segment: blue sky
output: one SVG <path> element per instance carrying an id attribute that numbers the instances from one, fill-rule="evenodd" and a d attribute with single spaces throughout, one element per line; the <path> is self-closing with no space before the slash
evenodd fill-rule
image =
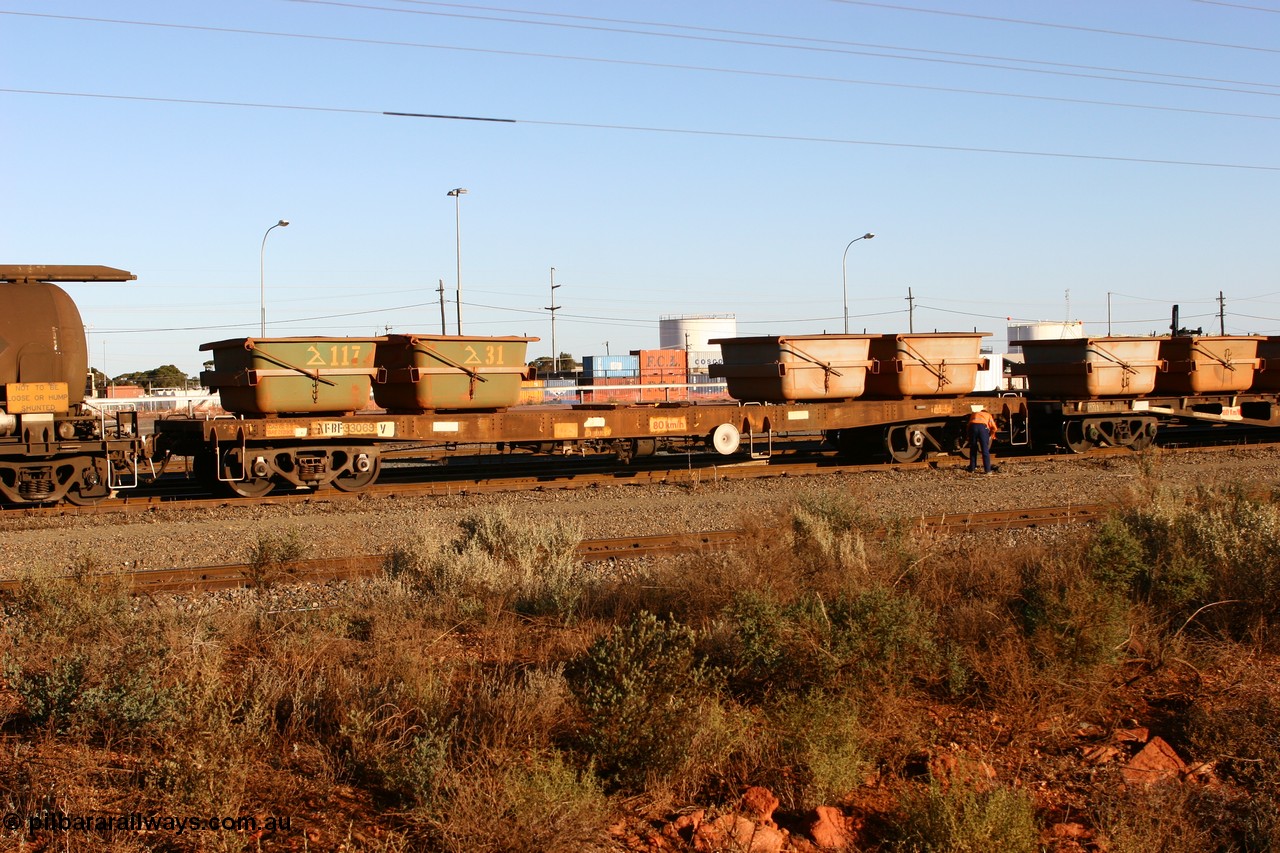
<path id="1" fill-rule="evenodd" d="M 439 332 L 438 280 L 445 281 L 450 333 L 455 330 L 455 186 L 469 189 L 460 201 L 463 328 L 468 334 L 541 336 L 529 355 L 550 354 L 549 269 L 556 268 L 558 348 L 578 356 L 656 346 L 658 315 L 733 312 L 741 334 L 813 333 L 843 329 L 841 253 L 856 235 L 877 233 L 848 250 L 850 329 L 906 331 L 908 290 L 915 298 L 915 330 L 988 330 L 1001 350 L 1007 320 L 1083 320 L 1090 334 L 1106 334 L 1109 292 L 1113 333 L 1144 334 L 1163 329 L 1176 302 L 1185 322 L 1217 332 L 1218 291 L 1225 293 L 1227 333 L 1280 333 L 1280 62 L 1280 2 L 1191 0 L 854 2 L 850 0 L 442 3 L 413 0 L 219 0 L 215 2 L 0 0 L 0 187 L 0 257 L 6 263 L 104 263 L 137 273 L 132 284 L 68 285 L 91 329 L 92 362 L 113 375 L 170 363 L 197 373 L 202 342 L 258 334 L 263 233 L 281 217 L 292 223 L 267 237 L 264 274 L 269 335 Z M 512 119 L 498 123 L 389 116 L 386 111 Z"/>

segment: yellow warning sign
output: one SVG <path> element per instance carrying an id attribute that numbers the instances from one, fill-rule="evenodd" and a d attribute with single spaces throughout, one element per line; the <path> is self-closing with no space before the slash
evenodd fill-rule
<path id="1" fill-rule="evenodd" d="M 10 414 L 38 413 L 57 413 L 69 411 L 68 383 L 53 382 L 51 383 L 6 383 L 6 408 Z"/>

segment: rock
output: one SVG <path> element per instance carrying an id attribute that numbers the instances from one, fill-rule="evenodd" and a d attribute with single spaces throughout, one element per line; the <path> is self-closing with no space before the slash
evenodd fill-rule
<path id="1" fill-rule="evenodd" d="M 1055 824 L 1052 828 L 1052 833 L 1055 838 L 1064 839 L 1091 839 L 1094 833 L 1090 829 L 1079 823 L 1075 822 L 1065 822 Z"/>
<path id="2" fill-rule="evenodd" d="M 745 814 L 761 823 L 772 824 L 772 816 L 779 804 L 779 799 L 766 788 L 757 786 L 753 786 L 746 791 L 742 799 L 742 809 Z"/>
<path id="3" fill-rule="evenodd" d="M 842 850 L 848 848 L 853 840 L 847 828 L 848 824 L 846 818 L 839 809 L 829 806 L 820 806 L 816 808 L 809 827 L 809 835 L 818 847 L 825 850 Z"/>
<path id="4" fill-rule="evenodd" d="M 712 821 L 701 824 L 694 834 L 694 850 L 710 853 L 725 850 L 742 851 L 742 853 L 780 853 L 788 837 L 779 830 L 763 825 L 759 825 L 744 817 L 736 815 L 724 815 Z"/>
<path id="5" fill-rule="evenodd" d="M 1108 762 L 1117 757 L 1121 754 L 1120 750 L 1113 746 L 1104 744 L 1092 747 L 1084 752 L 1083 757 L 1088 764 L 1097 765 Z"/>
<path id="6" fill-rule="evenodd" d="M 929 758 L 928 763 L 929 776 L 933 779 L 939 781 L 948 779 L 955 774 L 958 764 L 956 757 L 948 752 L 940 752 Z"/>
<path id="7" fill-rule="evenodd" d="M 1112 735 L 1112 741 L 1116 743 L 1130 742 L 1141 743 L 1145 743 L 1149 740 L 1150 736 L 1149 730 L 1145 727 L 1135 727 L 1133 728 L 1124 728 L 1116 729 Z"/>
<path id="8" fill-rule="evenodd" d="M 1186 769 L 1186 765 L 1169 744 L 1158 736 L 1152 738 L 1148 744 L 1126 765 L 1122 772 L 1125 782 L 1132 784 L 1148 784 L 1169 779 L 1178 778 Z"/>

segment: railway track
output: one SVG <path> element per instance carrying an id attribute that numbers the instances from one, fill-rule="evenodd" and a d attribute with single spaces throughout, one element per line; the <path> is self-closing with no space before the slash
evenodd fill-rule
<path id="1" fill-rule="evenodd" d="M 540 458 L 501 463 L 494 461 L 444 472 L 428 480 L 402 481 L 384 470 L 384 479 L 354 494 L 337 490 L 283 492 L 256 499 L 207 496 L 196 492 L 182 480 L 170 481 L 169 488 L 125 493 L 90 506 L 17 507 L 0 510 L 0 517 L 78 515 L 151 512 L 159 509 L 198 510 L 228 506 L 291 505 L 318 502 L 337 503 L 375 498 L 455 496 L 513 491 L 545 491 L 625 485 L 700 485 L 721 480 L 818 476 L 884 471 L 904 471 L 957 468 L 968 463 L 959 456 L 938 456 L 912 463 L 845 463 L 834 457 L 776 455 L 770 459 L 723 463 L 723 457 L 655 457 L 643 464 L 620 465 L 578 460 L 570 467 L 554 467 L 554 461 Z M 1134 455 L 1128 448 L 1100 448 L 1085 454 L 1067 455 L 1062 453 L 1001 457 L 1000 466 L 1015 466 L 1031 463 Z M 1241 445 L 1221 444 L 1160 449 L 1167 453 L 1235 452 Z"/>
<path id="2" fill-rule="evenodd" d="M 916 530 L 952 535 L 976 531 L 1087 523 L 1097 521 L 1113 508 L 1105 504 L 1091 504 L 925 516 L 910 521 Z M 745 534 L 738 529 L 701 532 L 586 540 L 579 545 L 579 558 L 592 562 L 718 551 L 730 548 L 743 540 Z M 206 592 L 265 584 L 262 573 L 249 564 L 227 564 L 212 566 L 146 570 L 122 574 L 137 594 Z M 356 555 L 321 559 L 297 560 L 272 569 L 272 583 L 319 583 L 375 576 L 384 570 L 384 555 Z M 15 592 L 18 580 L 0 579 L 0 594 Z M 872 534 L 883 535 L 888 532 L 883 529 Z"/>

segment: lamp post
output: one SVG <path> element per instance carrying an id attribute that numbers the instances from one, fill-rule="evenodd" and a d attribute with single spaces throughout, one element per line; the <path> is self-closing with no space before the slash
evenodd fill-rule
<path id="1" fill-rule="evenodd" d="M 457 281 L 456 317 L 457 321 L 457 334 L 462 335 L 461 307 L 462 303 L 461 296 L 461 271 L 460 248 L 460 197 L 469 190 L 459 187 L 447 192 L 447 196 L 455 198 L 456 269 Z"/>
<path id="2" fill-rule="evenodd" d="M 554 291 L 561 286 L 554 283 L 554 277 L 555 269 L 553 266 L 550 270 L 550 287 L 551 305 L 546 309 L 550 312 L 551 320 L 551 344 L 553 351 L 553 376 L 557 374 L 559 366 L 555 332 L 555 312 L 560 306 L 555 305 L 555 295 Z"/>
<path id="3" fill-rule="evenodd" d="M 848 335 L 849 329 L 848 320 L 849 316 L 847 294 L 847 254 L 850 247 L 855 243 L 861 240 L 875 238 L 875 233 L 868 232 L 861 236 L 853 239 L 847 244 L 842 257 L 842 286 L 844 301 L 844 333 Z"/>
<path id="4" fill-rule="evenodd" d="M 260 336 L 266 338 L 265 285 L 265 244 L 268 236 L 272 230 L 278 227 L 285 227 L 289 225 L 289 221 L 281 219 L 274 225 L 269 227 L 264 234 L 260 251 L 260 317 L 261 321 Z"/>

